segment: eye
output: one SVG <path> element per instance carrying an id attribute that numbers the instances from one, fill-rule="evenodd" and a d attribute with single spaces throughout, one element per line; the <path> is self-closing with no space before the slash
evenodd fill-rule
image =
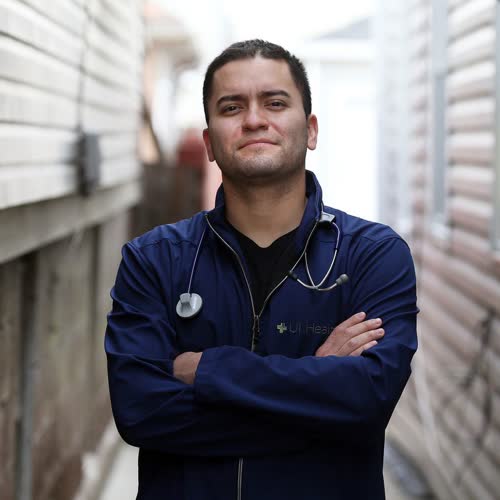
<path id="1" fill-rule="evenodd" d="M 224 106 L 226 107 L 222 108 L 222 113 L 225 114 L 233 114 L 239 110 L 240 108 L 239 106 L 232 104 L 233 105 Z"/>
<path id="2" fill-rule="evenodd" d="M 284 102 L 280 101 L 271 101 L 269 104 L 270 107 L 278 109 L 286 107 L 286 105 Z"/>

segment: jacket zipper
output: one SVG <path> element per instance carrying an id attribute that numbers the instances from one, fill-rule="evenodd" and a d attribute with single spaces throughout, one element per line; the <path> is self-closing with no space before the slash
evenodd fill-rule
<path id="1" fill-rule="evenodd" d="M 265 299 L 259 313 L 255 318 L 257 321 L 257 327 L 259 334 L 260 332 L 259 321 L 265 307 L 267 303 L 270 298 L 279 287 L 285 282 L 288 277 L 288 273 L 270 292 Z M 306 243 L 302 252 L 295 263 L 290 270 L 290 272 L 294 270 L 303 258 L 307 247 L 312 236 L 317 226 L 319 221 L 316 220 L 314 225 L 310 232 L 306 241 Z"/>
<path id="2" fill-rule="evenodd" d="M 242 478 L 243 462 L 243 458 L 239 458 L 238 465 L 238 471 L 237 492 L 237 500 L 242 500 Z"/>
<path id="3" fill-rule="evenodd" d="M 272 289 L 265 299 L 258 315 L 256 312 L 250 285 L 244 267 L 238 254 L 224 238 L 214 229 L 207 216 L 205 216 L 207 223 L 216 236 L 220 239 L 233 254 L 236 258 L 239 264 L 246 283 L 250 298 L 253 316 L 253 320 L 251 346 L 251 352 L 254 352 L 257 344 L 257 340 L 260 335 L 260 318 L 267 303 L 270 298 L 279 287 L 285 282 L 289 275 L 287 275 Z M 238 465 L 237 494 L 237 500 L 242 500 L 242 484 L 243 458 L 239 458 Z M 315 223 L 309 234 L 302 252 L 293 266 L 290 271 L 294 270 L 304 256 L 306 249 L 313 234 L 320 220 L 316 219 Z"/>

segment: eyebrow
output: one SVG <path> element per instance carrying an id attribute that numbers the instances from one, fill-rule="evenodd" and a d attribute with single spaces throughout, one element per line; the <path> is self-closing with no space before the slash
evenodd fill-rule
<path id="1" fill-rule="evenodd" d="M 290 94 L 286 91 L 281 89 L 275 89 L 271 90 L 261 91 L 258 95 L 259 98 L 264 98 L 280 96 L 290 98 Z M 230 101 L 238 101 L 245 100 L 246 96 L 242 94 L 233 94 L 229 95 L 226 95 L 219 98 L 216 103 L 216 107 L 219 107 L 222 103 Z"/>

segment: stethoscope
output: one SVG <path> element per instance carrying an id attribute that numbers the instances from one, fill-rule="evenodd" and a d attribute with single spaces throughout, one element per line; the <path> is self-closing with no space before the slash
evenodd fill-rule
<path id="1" fill-rule="evenodd" d="M 327 287 L 322 287 L 325 283 L 330 275 L 335 263 L 338 253 L 341 232 L 338 226 L 335 222 L 335 215 L 322 211 L 321 216 L 310 233 L 306 242 L 304 250 L 302 254 L 293 267 L 287 274 L 292 279 L 307 289 L 322 292 L 330 291 L 346 283 L 349 279 L 347 275 L 343 274 L 338 277 L 333 284 Z M 308 262 L 307 252 L 312 236 L 319 224 L 327 224 L 336 230 L 337 237 L 330 265 L 326 273 L 319 283 L 315 283 L 311 275 Z M 205 228 L 199 241 L 193 262 L 187 292 L 180 295 L 180 299 L 177 304 L 176 311 L 179 317 L 186 319 L 196 316 L 202 308 L 203 301 L 200 295 L 196 293 L 191 293 L 191 287 L 200 249 L 206 233 L 206 228 Z M 303 282 L 293 271 L 304 257 L 305 268 L 310 284 Z"/>

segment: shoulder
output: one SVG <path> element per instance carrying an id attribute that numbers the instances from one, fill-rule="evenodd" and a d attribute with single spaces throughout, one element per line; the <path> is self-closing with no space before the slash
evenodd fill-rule
<path id="1" fill-rule="evenodd" d="M 158 226 L 147 232 L 129 241 L 127 245 L 138 251 L 147 252 L 150 247 L 162 247 L 166 246 L 179 245 L 184 243 L 188 245 L 197 245 L 205 226 L 204 216 L 206 212 L 200 212 L 188 219 L 184 219 L 174 223 Z"/>
<path id="2" fill-rule="evenodd" d="M 349 245 L 354 246 L 370 247 L 375 246 L 385 241 L 396 240 L 402 241 L 403 245 L 407 246 L 403 238 L 389 226 L 381 223 L 363 219 L 334 208 L 327 207 L 326 211 L 335 215 L 335 220 L 340 230 L 343 240 L 348 240 Z"/>
<path id="3" fill-rule="evenodd" d="M 175 223 L 158 226 L 126 243 L 122 248 L 122 263 L 131 267 L 138 267 L 151 270 L 174 266 L 178 263 L 184 263 L 191 260 L 205 227 L 204 212 L 199 212 L 192 217 Z"/>

